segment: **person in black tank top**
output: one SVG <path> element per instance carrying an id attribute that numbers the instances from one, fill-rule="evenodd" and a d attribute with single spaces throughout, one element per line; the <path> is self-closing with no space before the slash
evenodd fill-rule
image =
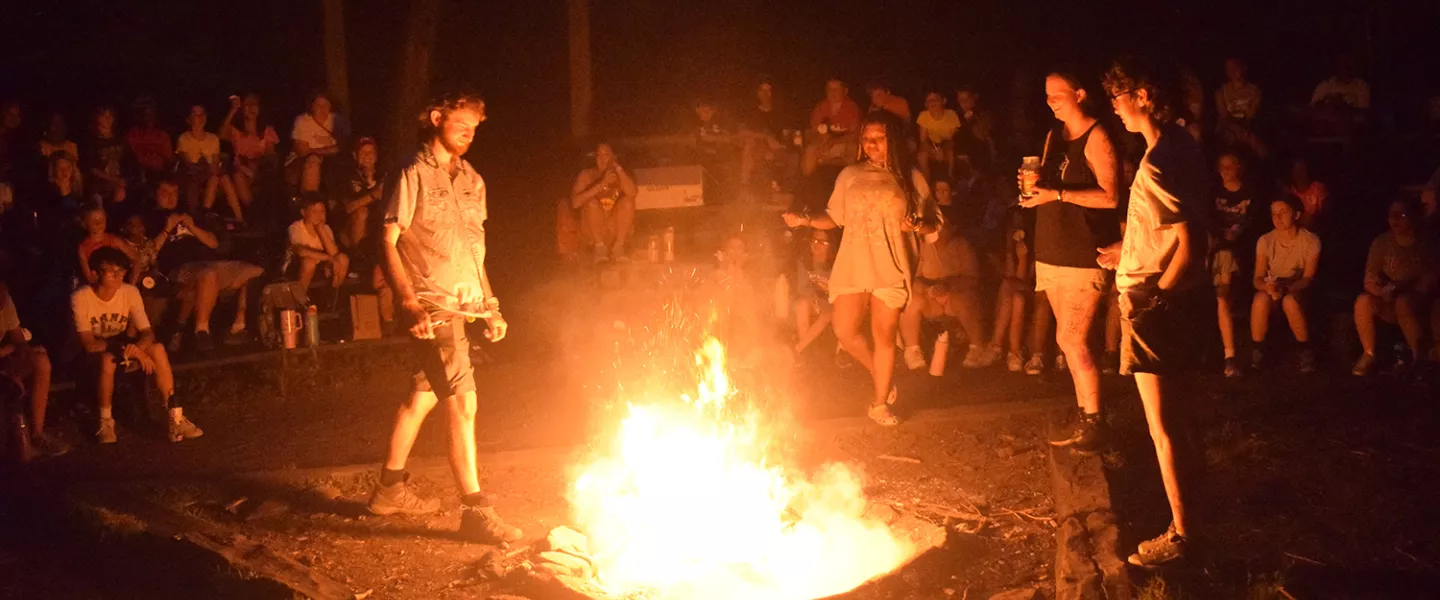
<path id="1" fill-rule="evenodd" d="M 1021 198 L 1020 206 L 1035 209 L 1036 292 L 1044 292 L 1056 318 L 1056 341 L 1066 360 L 1075 388 L 1081 416 L 1072 434 L 1051 442 L 1057 446 L 1071 446 L 1082 452 L 1096 451 L 1102 446 L 1099 412 L 1099 370 L 1088 346 L 1089 331 L 1100 301 L 1111 285 L 1108 274 L 1098 265 L 1099 249 L 1119 240 L 1118 190 L 1119 166 L 1108 132 L 1085 109 L 1086 91 L 1073 76 L 1053 72 L 1045 81 L 1046 101 L 1059 123 L 1047 137 L 1039 177 L 1030 196 Z M 1043 362 L 1035 364 L 1038 356 L 1032 356 L 1026 372 L 1043 370 Z"/>

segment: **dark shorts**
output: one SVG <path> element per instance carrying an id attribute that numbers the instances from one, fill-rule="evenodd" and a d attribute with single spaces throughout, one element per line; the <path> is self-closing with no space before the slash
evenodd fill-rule
<path id="1" fill-rule="evenodd" d="M 1213 328 L 1213 322 L 1200 318 L 1203 313 L 1200 307 L 1206 297 L 1193 291 L 1165 293 L 1163 299 L 1154 300 L 1150 292 L 1129 289 L 1121 298 L 1121 319 L 1120 370 L 1121 374 L 1146 373 L 1161 375 L 1173 374 L 1193 364 L 1200 355 L 1204 331 L 1199 326 L 1208 322 Z"/>
<path id="2" fill-rule="evenodd" d="M 435 338 L 431 340 L 413 340 L 415 355 L 419 367 L 414 375 L 416 391 L 432 391 L 441 399 L 476 391 L 464 319 L 451 317 L 444 324 L 436 324 L 434 328 Z"/>

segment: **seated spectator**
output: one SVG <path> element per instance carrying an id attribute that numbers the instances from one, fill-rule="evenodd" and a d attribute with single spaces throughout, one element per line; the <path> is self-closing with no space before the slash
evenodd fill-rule
<path id="1" fill-rule="evenodd" d="M 967 157 L 971 164 L 979 171 L 988 173 L 996 158 L 998 151 L 994 134 L 993 119 L 989 113 L 979 107 L 980 94 L 969 86 L 961 86 L 956 93 L 956 111 L 960 120 L 960 129 L 955 138 L 955 152 L 957 157 Z"/>
<path id="2" fill-rule="evenodd" d="M 114 109 L 101 106 L 93 115 L 92 136 L 86 143 L 81 161 L 88 185 L 87 195 L 100 198 L 108 208 L 126 202 L 128 182 L 125 177 L 128 166 L 128 158 L 125 145 L 119 138 L 114 129 L 116 119 Z"/>
<path id="3" fill-rule="evenodd" d="M 1180 79 L 1184 110 L 1176 121 L 1177 125 L 1184 127 L 1196 141 L 1203 141 L 1205 130 L 1204 122 L 1206 118 L 1205 111 L 1206 97 L 1203 85 L 1195 71 L 1187 67 L 1180 70 Z"/>
<path id="4" fill-rule="evenodd" d="M 1251 309 L 1252 370 L 1259 370 L 1263 367 L 1265 342 L 1273 304 L 1280 303 L 1292 332 L 1300 346 L 1300 369 L 1303 374 L 1313 372 L 1315 368 L 1315 352 L 1311 346 L 1305 310 L 1306 291 L 1314 280 L 1321 250 L 1321 243 L 1318 236 L 1297 224 L 1298 207 L 1290 197 L 1281 197 L 1271 201 L 1270 210 L 1274 229 L 1259 238 L 1257 243 L 1253 284 L 1256 290 Z"/>
<path id="5" fill-rule="evenodd" d="M 886 110 L 898 117 L 907 124 L 911 122 L 912 114 L 908 102 L 904 97 L 894 94 L 887 83 L 880 81 L 873 81 L 865 87 L 872 101 L 868 111 Z"/>
<path id="6" fill-rule="evenodd" d="M 1312 108 L 1350 113 L 1357 113 L 1370 109 L 1371 93 L 1368 83 L 1358 75 L 1355 59 L 1348 55 L 1340 57 L 1336 64 L 1334 75 L 1320 82 L 1313 91 L 1310 103 Z"/>
<path id="7" fill-rule="evenodd" d="M 851 163 L 858 152 L 859 129 L 861 113 L 857 103 L 849 97 L 849 87 L 840 79 L 831 79 L 826 83 L 825 98 L 817 104 L 811 113 L 805 151 L 802 163 L 802 171 L 806 176 L 813 174 L 820 164 L 843 166 Z"/>
<path id="8" fill-rule="evenodd" d="M 594 245 L 593 259 L 597 264 L 606 260 L 629 261 L 627 246 L 633 227 L 635 208 L 634 204 L 638 189 L 632 177 L 619 163 L 611 146 L 601 142 L 595 149 L 595 165 L 584 169 L 578 174 L 572 186 L 570 206 L 581 213 L 582 240 Z"/>
<path id="9" fill-rule="evenodd" d="M 1234 314 L 1234 295 L 1233 276 L 1244 270 L 1241 263 L 1247 263 L 1248 254 L 1243 247 L 1249 241 L 1255 202 L 1255 193 L 1246 182 L 1244 164 L 1235 153 L 1224 153 L 1216 160 L 1220 183 L 1215 198 L 1215 230 L 1209 232 L 1211 255 L 1209 261 L 1212 283 L 1215 289 L 1217 320 L 1224 353 L 1224 373 L 1226 377 L 1240 377 L 1240 366 L 1236 354 Z"/>
<path id="10" fill-rule="evenodd" d="M 337 292 L 349 273 L 350 258 L 340 251 L 332 230 L 326 222 L 325 202 L 319 194 L 308 194 L 302 197 L 300 204 L 301 218 L 293 222 L 288 228 L 289 250 L 298 268 L 298 292 L 307 296 L 300 299 L 302 305 L 311 304 L 307 292 L 318 269 L 329 269 L 332 292 Z"/>
<path id="11" fill-rule="evenodd" d="M 20 395 L 28 388 L 30 396 L 30 424 L 31 445 L 43 456 L 56 456 L 68 452 L 68 446 L 56 438 L 47 434 L 45 428 L 45 421 L 51 384 L 51 363 L 44 347 L 30 345 L 20 322 L 17 310 L 4 282 L 0 282 L 0 377 L 12 383 L 15 394 Z M 11 398 L 0 398 L 0 402 L 9 402 Z M 0 387 L 4 387 L 5 381 L 0 381 Z"/>
<path id="12" fill-rule="evenodd" d="M 260 99 L 257 94 L 249 93 L 242 98 L 235 96 L 230 97 L 230 108 L 219 131 L 219 137 L 230 143 L 234 153 L 232 168 L 232 176 L 235 192 L 241 205 L 248 208 L 253 204 L 255 182 L 267 164 L 273 164 L 279 139 L 276 130 L 265 121 L 261 120 Z"/>
<path id="13" fill-rule="evenodd" d="M 207 115 L 203 105 L 192 105 L 187 121 L 189 129 L 177 136 L 176 149 L 180 159 L 180 172 L 185 176 L 187 202 L 193 213 L 198 212 L 201 207 L 208 212 L 212 210 L 218 186 L 222 190 L 236 220 L 244 222 L 243 209 L 239 202 L 233 181 L 220 158 L 220 141 L 218 136 L 205 130 Z"/>
<path id="14" fill-rule="evenodd" d="M 796 323 L 797 339 L 794 350 L 797 355 L 803 352 L 830 326 L 833 308 L 829 300 L 829 281 L 834 258 L 834 237 L 831 231 L 810 228 L 807 246 L 808 251 L 797 264 L 797 270 L 792 288 L 794 314 Z"/>
<path id="15" fill-rule="evenodd" d="M 781 114 L 774 101 L 774 82 L 767 77 L 761 79 L 756 88 L 754 106 L 747 112 L 741 115 L 741 137 L 743 142 L 739 178 L 741 186 L 746 186 L 755 181 L 756 171 L 761 170 L 768 171 L 769 175 L 761 184 L 766 184 L 777 181 L 795 170 L 798 158 L 795 154 L 795 145 L 787 127 L 793 127 L 788 118 Z"/>
<path id="16" fill-rule="evenodd" d="M 372 217 L 380 215 L 383 211 L 378 204 L 383 197 L 383 183 L 376 168 L 378 161 L 378 146 L 375 140 L 369 137 L 361 137 L 355 144 L 354 152 L 355 168 L 349 179 L 348 193 L 341 207 L 344 211 L 340 241 L 347 248 L 356 249 L 361 247 L 369 232 L 378 229 L 378 225 Z"/>
<path id="17" fill-rule="evenodd" d="M 1005 355 L 1006 370 L 1013 373 L 1020 372 L 1024 367 L 1022 344 L 1026 318 L 1026 304 L 1034 289 L 1034 273 L 1032 256 L 1026 241 L 1025 213 L 1017 208 L 1008 212 L 1004 237 L 998 262 L 1001 280 L 995 304 L 995 318 L 989 352 L 998 356 L 1004 342 L 1008 341 L 1008 351 Z M 1038 347 L 1045 342 L 1042 336 L 1032 347 Z"/>
<path id="18" fill-rule="evenodd" d="M 1244 61 L 1236 57 L 1226 58 L 1224 68 L 1226 80 L 1214 94 L 1216 111 L 1218 124 L 1222 130 L 1228 127 L 1237 126 L 1248 128 L 1258 116 L 1261 108 L 1262 94 L 1260 87 L 1247 79 L 1248 67 Z"/>
<path id="19" fill-rule="evenodd" d="M 941 162 L 947 167 L 943 177 L 949 178 L 954 177 L 954 167 L 955 155 L 954 138 L 961 125 L 960 119 L 956 112 L 946 107 L 946 97 L 939 92 L 932 91 L 927 94 L 925 100 L 926 109 L 916 119 L 919 135 L 919 146 L 917 160 L 922 171 L 927 178 L 932 178 L 932 162 Z"/>
<path id="20" fill-rule="evenodd" d="M 52 224 L 63 223 L 80 208 L 84 201 L 82 180 L 73 155 L 63 152 L 55 152 L 48 157 L 48 178 L 47 193 L 35 206 L 36 210 L 43 215 L 49 215 L 48 221 Z"/>
<path id="21" fill-rule="evenodd" d="M 69 140 L 66 121 L 63 114 L 56 112 L 51 115 L 39 144 L 39 151 L 42 157 L 48 158 L 60 151 L 72 157 L 79 157 L 78 148 L 75 142 Z"/>
<path id="22" fill-rule="evenodd" d="M 139 168 L 142 181 L 152 185 L 163 177 L 173 163 L 175 152 L 170 135 L 158 126 L 158 108 L 153 99 L 147 98 L 139 98 L 132 107 L 136 115 L 136 124 L 125 133 L 126 143 Z"/>
<path id="23" fill-rule="evenodd" d="M 169 411 L 168 437 L 172 443 L 199 437 L 204 433 L 184 416 L 182 403 L 175 393 L 173 373 L 164 347 L 157 343 L 137 288 L 123 282 L 131 267 L 125 254 L 113 248 L 101 248 L 91 255 L 90 269 L 100 275 L 96 283 L 77 289 L 71 297 L 71 304 L 81 345 L 88 355 L 86 362 L 95 378 L 100 421 L 97 439 L 101 444 L 117 442 L 115 422 L 112 415 L 112 400 L 116 375 L 125 361 L 135 360 L 147 375 L 152 375 Z"/>
<path id="24" fill-rule="evenodd" d="M 126 254 L 134 266 L 136 257 L 123 239 L 107 231 L 107 215 L 103 208 L 97 205 L 90 205 L 81 211 L 81 223 L 87 236 L 80 242 L 77 251 L 83 284 L 94 284 L 97 280 L 97 274 L 89 267 L 89 258 L 94 251 L 102 247 L 112 247 Z M 134 285 L 138 276 L 138 272 L 127 273 L 126 281 Z"/>
<path id="25" fill-rule="evenodd" d="M 969 345 L 962 364 L 966 369 L 992 365 L 999 357 L 999 351 L 992 351 L 986 344 L 980 320 L 978 259 L 973 247 L 959 232 L 958 221 L 955 217 L 952 190 L 948 181 L 935 181 L 933 191 L 936 203 L 944 215 L 937 236 L 929 236 L 919 245 L 919 267 L 912 285 L 912 295 L 900 318 L 900 332 L 904 345 L 903 357 L 908 368 L 918 370 L 927 364 L 920 343 L 922 323 L 925 318 L 936 319 L 943 318 L 955 320 Z M 957 343 L 960 335 L 950 335 Z"/>
<path id="26" fill-rule="evenodd" d="M 1436 286 L 1438 266 L 1432 241 L 1419 235 L 1416 228 L 1420 208 L 1407 200 L 1396 200 L 1388 206 L 1389 231 L 1380 235 L 1371 244 L 1365 267 L 1364 292 L 1357 297 L 1354 309 L 1355 324 L 1364 352 L 1352 369 L 1353 374 L 1360 376 L 1369 374 L 1374 369 L 1376 340 L 1375 318 L 1398 324 L 1412 355 L 1396 357 L 1398 371 L 1419 362 L 1423 328 L 1422 316 L 1427 314 Z"/>
<path id="27" fill-rule="evenodd" d="M 193 216 L 178 209 L 179 187 L 175 181 L 166 179 L 157 184 L 155 195 L 156 209 L 149 214 L 147 230 L 167 237 L 157 253 L 157 265 L 172 285 L 178 286 L 180 303 L 179 322 L 182 328 L 193 312 L 194 320 L 193 336 L 196 348 L 204 354 L 215 349 L 209 330 L 212 313 L 222 292 L 243 292 L 237 295 L 238 307 L 226 341 L 242 340 L 246 332 L 246 313 L 249 300 L 244 292 L 248 283 L 264 272 L 260 267 L 240 261 L 222 260 L 217 251 L 219 240 L 216 235 L 198 224 Z M 180 348 L 183 331 L 177 330 L 170 341 L 172 353 Z"/>
<path id="28" fill-rule="evenodd" d="M 158 283 L 156 275 L 158 274 L 156 261 L 159 249 L 163 246 L 167 236 L 163 233 L 155 236 L 148 236 L 143 214 L 135 213 L 126 218 L 120 233 L 126 248 L 127 255 L 133 258 L 135 278 L 131 283 L 142 289 L 142 295 L 153 290 Z"/>
<path id="29" fill-rule="evenodd" d="M 320 189 L 322 178 L 322 168 L 328 158 L 340 152 L 340 147 L 348 135 L 343 118 L 333 111 L 329 98 L 323 93 L 312 94 L 307 106 L 307 111 L 296 117 L 290 136 L 292 140 L 291 154 L 286 159 L 287 178 L 294 185 L 298 185 L 301 192 L 314 192 Z"/>
<path id="30" fill-rule="evenodd" d="M 1301 200 L 1300 226 L 1313 231 L 1318 230 L 1325 203 L 1328 198 L 1328 187 L 1322 182 L 1312 178 L 1308 160 L 1302 157 L 1292 158 L 1283 186 L 1285 192 Z"/>
<path id="31" fill-rule="evenodd" d="M 692 126 L 695 136 L 694 141 L 695 161 L 705 167 L 706 173 L 712 180 L 723 184 L 729 181 L 732 165 L 735 158 L 736 144 L 742 140 L 737 134 L 735 126 L 726 115 L 722 114 L 718 106 L 709 100 L 703 99 L 695 104 L 694 111 L 696 118 Z"/>

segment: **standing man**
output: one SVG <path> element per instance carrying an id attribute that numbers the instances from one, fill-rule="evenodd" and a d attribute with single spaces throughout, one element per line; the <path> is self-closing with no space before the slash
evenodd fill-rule
<path id="1" fill-rule="evenodd" d="M 1134 373 L 1172 514 L 1172 524 L 1164 534 L 1144 542 L 1128 560 L 1137 566 L 1155 566 L 1183 558 L 1187 537 L 1184 506 L 1165 412 L 1166 380 L 1191 358 L 1195 335 L 1190 329 L 1198 320 L 1207 239 L 1204 207 L 1207 200 L 1207 172 L 1201 148 L 1187 132 L 1172 122 L 1178 89 L 1151 67 L 1133 60 L 1117 61 L 1104 78 L 1104 86 L 1127 130 L 1143 135 L 1147 148 L 1132 185 L 1123 242 L 1101 249 L 1100 264 L 1106 268 L 1116 268 L 1122 321 L 1121 374 Z"/>
<path id="2" fill-rule="evenodd" d="M 476 456 L 475 423 L 477 396 L 463 320 L 454 311 L 484 313 L 492 341 L 502 340 L 508 330 L 484 267 L 486 251 L 484 223 L 487 217 L 485 182 L 463 158 L 473 139 L 476 126 L 485 119 L 485 101 L 476 95 L 458 94 L 434 100 L 420 116 L 426 141 L 388 188 L 383 232 L 384 268 L 415 342 L 414 354 L 420 362 L 413 393 L 399 410 L 386 462 L 367 508 L 375 514 L 425 514 L 439 509 L 439 499 L 421 499 L 406 486 L 405 463 L 424 419 L 437 404 L 443 402 L 448 416 L 451 468 L 461 495 L 462 511 L 460 531 L 463 538 L 479 543 L 494 544 L 518 541 L 522 530 L 504 523 L 494 509 L 490 497 L 481 492 Z"/>
<path id="3" fill-rule="evenodd" d="M 1034 245 L 1036 292 L 1045 292 L 1056 320 L 1056 343 L 1063 354 L 1056 359 L 1057 371 L 1068 365 L 1080 414 L 1073 432 L 1050 442 L 1056 446 L 1068 446 L 1082 453 L 1098 452 L 1103 445 L 1099 369 L 1089 346 L 1089 335 L 1100 301 L 1110 287 L 1110 274 L 1097 266 L 1097 249 L 1119 241 L 1118 197 L 1119 164 L 1108 131 L 1087 110 L 1088 93 L 1075 76 L 1055 71 L 1045 79 L 1045 94 L 1056 121 L 1047 137 L 1039 173 L 1021 171 L 1021 177 L 1036 177 L 1030 197 L 1020 197 L 1020 206 L 1035 209 Z M 1026 372 L 1039 374 L 1044 368 L 1042 348 L 1034 348 Z"/>

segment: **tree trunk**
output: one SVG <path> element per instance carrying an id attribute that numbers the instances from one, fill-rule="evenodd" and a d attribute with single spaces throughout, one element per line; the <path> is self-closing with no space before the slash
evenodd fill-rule
<path id="1" fill-rule="evenodd" d="M 590 119 L 593 96 L 592 67 L 590 36 L 590 0 L 568 0 L 571 101 L 571 127 L 573 139 L 580 140 L 590 135 Z"/>
<path id="2" fill-rule="evenodd" d="M 344 110 L 353 112 L 353 108 L 348 102 L 349 88 L 343 7 L 343 0 L 322 0 L 323 14 L 323 36 L 325 48 L 326 80 L 327 95 Z"/>
<path id="3" fill-rule="evenodd" d="M 402 160 L 415 151 L 418 143 L 417 134 L 419 129 L 418 114 L 427 98 L 431 74 L 430 63 L 437 40 L 437 27 L 441 9 L 439 0 L 412 0 L 406 30 L 397 80 L 399 84 L 388 140 L 384 144 L 387 156 L 392 160 Z"/>

